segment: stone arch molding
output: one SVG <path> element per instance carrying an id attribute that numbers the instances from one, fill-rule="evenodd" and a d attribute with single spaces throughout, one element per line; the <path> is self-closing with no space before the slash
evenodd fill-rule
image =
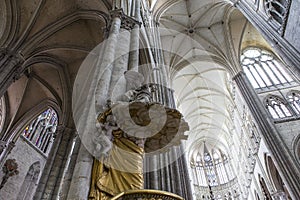
<path id="1" fill-rule="evenodd" d="M 42 112 L 49 107 L 52 107 L 56 112 L 58 116 L 59 122 L 60 125 L 60 120 L 62 117 L 62 112 L 60 108 L 57 104 L 56 102 L 55 102 L 51 99 L 45 99 L 45 100 L 41 102 L 37 105 L 32 108 L 26 112 L 26 115 L 23 115 L 18 121 L 10 130 L 11 131 L 7 134 L 7 141 L 11 141 L 16 142 L 17 138 L 18 139 L 22 129 L 32 120 L 36 117 Z"/>
<path id="2" fill-rule="evenodd" d="M 299 166 L 300 164 L 300 133 L 298 133 L 298 135 L 295 140 L 293 146 L 293 152 L 295 157 L 298 164 Z"/>

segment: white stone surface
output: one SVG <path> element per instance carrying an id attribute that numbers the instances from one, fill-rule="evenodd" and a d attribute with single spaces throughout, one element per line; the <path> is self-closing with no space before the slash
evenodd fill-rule
<path id="1" fill-rule="evenodd" d="M 18 165 L 19 174 L 14 176 L 10 177 L 7 182 L 4 186 L 0 191 L 0 199 L 7 200 L 16 200 L 24 180 L 27 173 L 31 165 L 36 162 L 40 162 L 41 170 L 39 175 L 39 179 L 40 177 L 46 161 L 46 159 L 42 154 L 38 152 L 30 145 L 28 143 L 25 139 L 21 138 L 19 138 L 16 143 L 16 145 L 13 149 L 11 153 L 8 157 L 7 159 L 16 159 L 16 161 Z M 3 174 L 1 169 L 0 180 L 2 181 Z M 32 197 L 33 195 L 35 193 L 32 193 Z M 34 190 L 36 189 L 35 187 Z"/>

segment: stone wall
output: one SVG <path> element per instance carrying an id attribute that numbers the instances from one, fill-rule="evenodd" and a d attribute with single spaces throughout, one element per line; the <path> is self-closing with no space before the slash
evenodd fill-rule
<path id="1" fill-rule="evenodd" d="M 300 52 L 300 40 L 299 36 L 300 32 L 300 2 L 298 1 L 291 1 L 291 5 L 287 22 L 284 38 L 291 44 L 292 44 L 297 51 Z"/>
<path id="2" fill-rule="evenodd" d="M 295 154 L 294 147 L 296 146 L 295 142 L 296 143 L 300 134 L 300 124 L 299 120 L 294 120 L 296 121 L 290 121 L 276 124 L 277 129 L 280 131 L 280 134 L 282 138 L 282 140 L 288 148 L 289 150 L 295 158 L 296 159 L 299 159 L 296 155 Z M 298 160 L 298 164 L 299 162 L 299 160 Z"/>
<path id="3" fill-rule="evenodd" d="M 35 147 L 24 139 L 25 138 L 21 137 L 17 140 L 15 147 L 12 150 L 7 159 L 16 159 L 16 161 L 18 165 L 19 174 L 14 176 L 10 177 L 4 186 L 0 191 L 0 199 L 11 200 L 16 200 L 18 196 L 27 173 L 30 167 L 35 163 L 39 162 L 40 166 L 40 172 L 38 176 L 38 179 L 40 178 L 43 169 L 46 161 L 46 157 L 36 150 Z M 1 169 L 0 175 L 0 179 L 2 182 L 3 174 L 2 170 Z M 33 191 L 35 191 L 36 187 L 36 184 L 33 189 Z M 32 195 L 35 193 L 33 192 L 29 193 Z M 34 182 L 38 183 L 37 182 L 38 180 Z"/>

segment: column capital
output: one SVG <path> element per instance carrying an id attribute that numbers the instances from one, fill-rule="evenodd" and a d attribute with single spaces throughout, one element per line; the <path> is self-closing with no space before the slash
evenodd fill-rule
<path id="1" fill-rule="evenodd" d="M 110 13 L 111 19 L 116 18 L 116 17 L 121 19 L 121 28 L 123 28 L 127 30 L 131 30 L 136 27 L 134 26 L 137 25 L 138 25 L 140 28 L 142 23 L 131 17 L 125 14 L 122 8 L 118 9 L 117 9 L 110 11 Z M 109 27 L 111 26 L 110 24 Z"/>

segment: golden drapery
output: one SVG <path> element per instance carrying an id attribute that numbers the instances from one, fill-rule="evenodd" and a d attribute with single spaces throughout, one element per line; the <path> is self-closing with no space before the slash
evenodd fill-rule
<path id="1" fill-rule="evenodd" d="M 94 159 L 89 197 L 89 200 L 104 200 L 109 199 L 118 194 L 125 191 L 143 188 L 143 161 L 144 149 L 140 147 L 132 141 L 124 137 L 121 129 L 113 132 L 114 139 L 112 148 L 107 158 L 103 158 L 100 160 Z"/>

